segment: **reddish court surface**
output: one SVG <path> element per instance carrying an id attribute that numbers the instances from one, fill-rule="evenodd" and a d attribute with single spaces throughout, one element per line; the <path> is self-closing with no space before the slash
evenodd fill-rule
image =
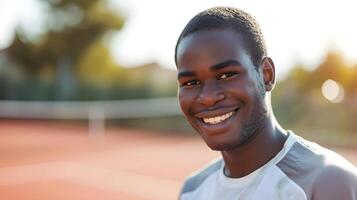
<path id="1" fill-rule="evenodd" d="M 139 131 L 119 129 L 108 129 L 103 137 L 89 137 L 86 127 L 77 125 L 27 121 L 14 121 L 0 120 L 0 199 L 6 199 L 16 200 L 20 199 L 53 200 L 91 199 L 156 200 L 176 199 L 182 183 L 186 175 L 219 155 L 209 150 L 199 138 L 184 136 L 156 134 Z M 349 149 L 334 149 L 345 156 L 356 165 L 357 161 L 357 150 Z"/>

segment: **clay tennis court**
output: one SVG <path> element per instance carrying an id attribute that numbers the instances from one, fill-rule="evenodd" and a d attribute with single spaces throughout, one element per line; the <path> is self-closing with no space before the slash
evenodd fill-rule
<path id="1" fill-rule="evenodd" d="M 86 125 L 74 125 L 36 121 L 18 121 L 0 120 L 0 199 L 19 200 L 17 199 L 56 200 L 88 199 L 159 200 L 176 199 L 185 176 L 219 155 L 211 151 L 197 137 L 150 133 L 150 132 L 113 128 L 107 129 L 104 136 L 88 136 Z M 334 149 L 345 156 L 356 165 L 357 161 L 357 149 Z"/>

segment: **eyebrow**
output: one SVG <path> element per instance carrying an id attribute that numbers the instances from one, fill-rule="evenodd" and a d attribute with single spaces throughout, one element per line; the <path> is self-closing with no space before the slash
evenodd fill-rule
<path id="1" fill-rule="evenodd" d="M 241 64 L 236 60 L 230 59 L 232 60 L 227 60 L 220 63 L 215 64 L 209 67 L 209 68 L 211 71 L 215 71 L 231 66 L 241 66 Z M 178 79 L 182 78 L 183 77 L 192 77 L 197 76 L 197 73 L 193 71 L 183 71 L 178 73 Z"/>
<path id="2" fill-rule="evenodd" d="M 179 72 L 178 75 L 178 79 L 182 78 L 183 77 L 192 77 L 197 76 L 197 73 L 196 72 L 188 71 L 181 71 L 183 72 Z"/>
<path id="3" fill-rule="evenodd" d="M 212 65 L 210 68 L 211 71 L 215 71 L 231 66 L 241 66 L 241 65 L 237 60 L 233 60 L 233 59 L 231 60 L 223 61 L 223 62 L 216 64 Z"/>

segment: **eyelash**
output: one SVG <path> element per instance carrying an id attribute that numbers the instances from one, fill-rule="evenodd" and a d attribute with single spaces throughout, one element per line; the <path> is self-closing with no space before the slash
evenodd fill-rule
<path id="1" fill-rule="evenodd" d="M 182 84 L 182 86 L 185 86 L 190 87 L 196 85 L 200 84 L 199 83 L 199 81 L 197 80 L 191 80 L 189 81 L 188 81 Z M 194 84 L 191 83 L 195 82 L 194 83 Z"/>
<path id="2" fill-rule="evenodd" d="M 219 76 L 218 80 L 227 79 L 228 79 L 236 75 L 238 73 L 232 72 L 228 72 L 224 73 L 220 75 Z M 228 77 L 222 78 L 222 76 L 223 76 L 225 75 Z"/>
<path id="3" fill-rule="evenodd" d="M 236 75 L 238 73 L 232 72 L 227 72 L 225 73 L 224 73 L 220 75 L 219 76 L 217 80 L 222 80 L 223 78 L 223 80 L 231 78 L 231 77 Z M 200 82 L 197 80 L 191 80 L 189 81 L 188 81 L 182 84 L 182 86 L 187 87 L 191 87 L 199 84 Z M 222 76 L 223 76 L 225 75 L 228 77 L 222 78 Z"/>

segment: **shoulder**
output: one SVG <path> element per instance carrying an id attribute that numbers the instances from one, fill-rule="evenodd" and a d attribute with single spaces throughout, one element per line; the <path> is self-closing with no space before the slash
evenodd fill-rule
<path id="1" fill-rule="evenodd" d="M 357 170 L 354 166 L 343 159 L 338 159 L 337 157 L 337 162 L 327 162 L 325 166 L 321 170 L 321 172 L 315 180 L 313 186 L 313 190 L 312 195 L 314 200 L 330 200 L 336 199 L 353 200 L 357 200 Z"/>
<path id="2" fill-rule="evenodd" d="M 320 200 L 339 199 L 352 200 L 357 199 L 357 175 L 356 168 L 344 158 L 336 153 L 330 150 L 320 146 L 315 143 L 310 142 L 299 137 L 297 139 L 290 149 L 280 162 L 277 165 L 286 175 L 300 187 L 303 189 L 308 199 Z M 350 195 L 348 196 L 340 196 L 342 195 Z"/>
<path id="3" fill-rule="evenodd" d="M 181 190 L 180 195 L 193 191 L 198 188 L 201 184 L 203 184 L 206 179 L 212 174 L 218 171 L 221 167 L 223 160 L 220 158 L 213 161 L 206 166 L 190 175 L 186 180 Z"/>
<path id="4" fill-rule="evenodd" d="M 326 171 L 330 167 L 334 167 L 344 169 L 350 168 L 357 169 L 353 165 L 344 158 L 338 154 L 313 142 L 311 142 L 300 137 L 295 135 L 294 137 L 296 138 L 293 144 L 289 150 L 285 155 L 279 162 L 277 165 L 279 166 L 281 165 L 285 167 L 285 165 L 291 168 L 301 170 L 298 172 L 305 172 L 310 175 L 311 170 L 316 170 L 315 175 L 319 174 L 326 169 Z M 302 175 L 300 173 L 295 175 Z"/>

